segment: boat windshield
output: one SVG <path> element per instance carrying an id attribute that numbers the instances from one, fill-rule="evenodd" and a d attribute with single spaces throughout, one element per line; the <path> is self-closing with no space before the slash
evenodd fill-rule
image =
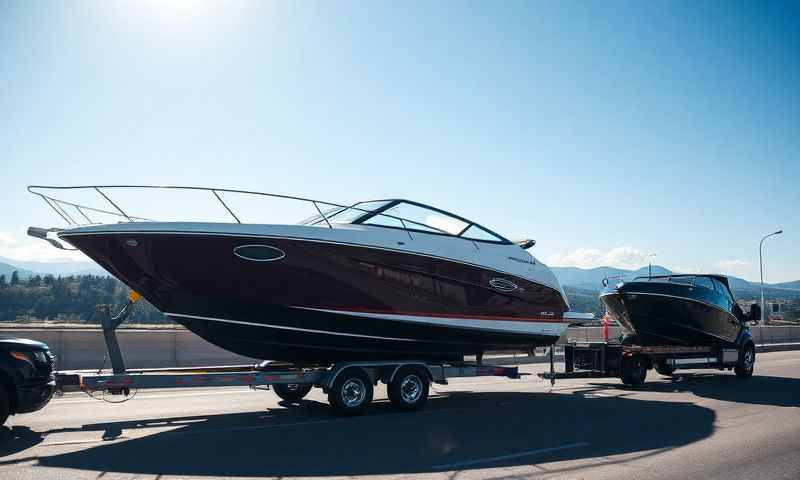
<path id="1" fill-rule="evenodd" d="M 332 224 L 361 224 L 461 237 L 466 239 L 502 243 L 508 243 L 508 241 L 474 223 L 438 209 L 413 202 L 402 200 L 384 200 L 378 201 L 361 202 L 349 207 L 336 207 L 323 212 L 325 216 L 317 215 L 300 223 L 304 225 L 325 225 L 325 218 Z"/>
<path id="2" fill-rule="evenodd" d="M 312 225 L 325 224 L 325 217 L 330 223 L 341 224 L 349 224 L 353 223 L 360 218 L 379 209 L 389 203 L 389 201 L 370 201 L 366 202 L 360 202 L 346 208 L 342 207 L 334 207 L 324 211 L 324 217 L 318 214 L 304 220 L 299 223 L 301 225 Z"/>
<path id="3" fill-rule="evenodd" d="M 672 276 L 650 277 L 638 277 L 633 280 L 635 281 L 650 282 L 671 283 L 675 283 L 689 285 L 693 285 L 693 281 L 695 277 L 690 275 L 682 275 L 678 276 Z"/>

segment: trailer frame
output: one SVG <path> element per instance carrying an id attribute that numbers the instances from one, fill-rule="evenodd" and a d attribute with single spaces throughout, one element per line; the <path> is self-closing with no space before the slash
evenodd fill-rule
<path id="1" fill-rule="evenodd" d="M 644 383 L 648 370 L 653 369 L 663 375 L 671 375 L 678 369 L 702 369 L 735 370 L 738 377 L 746 378 L 752 375 L 755 362 L 755 344 L 748 328 L 744 328 L 734 343 L 720 343 L 716 345 L 700 346 L 660 345 L 648 346 L 620 343 L 596 342 L 574 342 L 564 345 L 564 372 L 555 372 L 551 351 L 551 367 L 549 372 L 538 374 L 541 378 L 550 380 L 552 386 L 556 379 L 585 378 L 620 378 L 623 383 L 630 386 L 636 386 Z"/>
<path id="2" fill-rule="evenodd" d="M 390 400 L 395 407 L 404 410 L 416 410 L 422 407 L 427 399 L 430 383 L 447 384 L 449 378 L 492 376 L 519 379 L 522 375 L 517 367 L 511 367 L 483 364 L 480 358 L 475 362 L 433 363 L 422 360 L 368 361 L 341 362 L 323 366 L 305 367 L 282 362 L 262 362 L 258 364 L 180 368 L 127 369 L 116 335 L 116 330 L 130 315 L 139 296 L 131 291 L 127 304 L 113 317 L 110 305 L 97 305 L 97 311 L 100 316 L 103 335 L 111 365 L 111 371 L 55 371 L 57 393 L 83 391 L 93 396 L 97 392 L 123 397 L 123 401 L 130 398 L 140 389 L 165 389 L 202 387 L 246 386 L 256 389 L 272 389 L 286 401 L 299 401 L 314 387 L 321 388 L 328 396 L 335 413 L 343 415 L 355 415 L 363 412 L 372 400 L 373 386 L 382 381 L 388 386 Z M 348 398 L 360 401 L 348 403 Z"/>

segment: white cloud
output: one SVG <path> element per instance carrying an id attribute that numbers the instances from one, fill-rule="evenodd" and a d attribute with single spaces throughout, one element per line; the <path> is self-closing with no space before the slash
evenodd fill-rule
<path id="1" fill-rule="evenodd" d="M 753 266 L 751 262 L 735 259 L 731 260 L 722 260 L 715 263 L 714 265 L 721 273 L 738 276 L 747 275 L 753 273 Z"/>
<path id="2" fill-rule="evenodd" d="M 80 252 L 59 250 L 41 240 L 30 237 L 23 237 L 7 232 L 0 232 L 0 257 L 21 261 L 34 261 L 43 262 L 66 261 L 87 261 L 87 257 Z"/>
<path id="3" fill-rule="evenodd" d="M 647 265 L 649 252 L 642 251 L 630 246 L 621 246 L 607 251 L 593 248 L 580 248 L 570 253 L 564 254 L 555 254 L 550 256 L 545 259 L 545 263 L 552 266 L 572 266 L 582 268 L 592 268 L 602 266 L 609 266 L 627 269 L 636 269 Z"/>

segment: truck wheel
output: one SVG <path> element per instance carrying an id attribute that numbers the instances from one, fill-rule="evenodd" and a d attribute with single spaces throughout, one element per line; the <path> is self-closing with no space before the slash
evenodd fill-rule
<path id="1" fill-rule="evenodd" d="M 755 362 L 755 349 L 752 343 L 748 343 L 740 350 L 737 364 L 734 369 L 736 375 L 741 378 L 747 378 L 752 376 Z"/>
<path id="2" fill-rule="evenodd" d="M 645 380 L 647 372 L 647 367 L 642 358 L 637 355 L 629 357 L 625 357 L 622 359 L 620 376 L 623 383 L 630 386 L 637 386 L 642 384 Z"/>
<path id="3" fill-rule="evenodd" d="M 341 372 L 336 378 L 328 393 L 329 402 L 336 414 L 344 416 L 353 416 L 363 413 L 369 405 L 373 397 L 373 387 L 372 382 L 366 372 L 359 368 L 348 368 Z"/>
<path id="4" fill-rule="evenodd" d="M 672 376 L 675 370 L 675 368 L 666 364 L 666 362 L 655 362 L 654 368 L 660 375 L 667 376 Z"/>
<path id="5" fill-rule="evenodd" d="M 302 399 L 312 390 L 312 384 L 275 384 L 273 387 L 275 394 L 282 399 L 289 402 L 296 402 Z"/>
<path id="6" fill-rule="evenodd" d="M 393 379 L 388 386 L 388 396 L 393 407 L 405 411 L 411 411 L 421 409 L 427 401 L 429 390 L 429 382 L 426 374 L 415 368 L 411 367 L 402 367 L 396 373 Z"/>
<path id="7" fill-rule="evenodd" d="M 8 396 L 8 393 L 3 385 L 0 384 L 0 427 L 4 424 L 8 417 L 10 413 L 10 400 Z"/>

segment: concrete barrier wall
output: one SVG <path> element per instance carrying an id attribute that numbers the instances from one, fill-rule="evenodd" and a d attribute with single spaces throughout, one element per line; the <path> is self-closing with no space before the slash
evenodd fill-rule
<path id="1" fill-rule="evenodd" d="M 253 359 L 240 356 L 219 348 L 186 330 L 153 330 L 123 329 L 116 332 L 128 368 L 190 367 L 216 365 L 232 365 L 254 363 Z M 58 357 L 58 368 L 64 370 L 102 368 L 106 354 L 102 331 L 95 329 L 12 328 L 0 328 L 0 335 L 16 336 L 46 342 Z M 752 327 L 752 333 L 757 344 L 800 343 L 800 327 L 781 326 L 777 327 Z M 602 327 L 569 328 L 559 342 L 602 342 Z M 619 327 L 609 327 L 609 338 L 616 338 L 620 333 Z M 105 367 L 110 368 L 110 362 L 106 359 Z"/>
<path id="2" fill-rule="evenodd" d="M 189 367 L 215 365 L 232 365 L 252 363 L 254 360 L 231 353 L 207 342 L 198 336 L 186 330 L 152 330 L 122 329 L 117 331 L 117 335 L 127 368 Z M 100 330 L 13 328 L 15 329 L 0 329 L 0 335 L 10 335 L 46 342 L 57 356 L 58 368 L 64 370 L 100 368 L 103 364 L 106 351 L 103 334 Z M 105 360 L 105 366 L 110 369 L 110 360 Z"/>

